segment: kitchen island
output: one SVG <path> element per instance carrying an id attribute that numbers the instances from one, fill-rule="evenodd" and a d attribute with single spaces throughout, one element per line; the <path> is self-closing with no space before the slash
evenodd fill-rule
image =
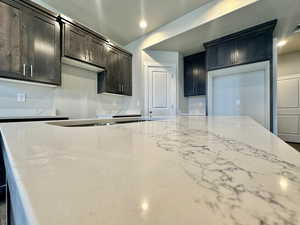
<path id="1" fill-rule="evenodd" d="M 1 124 L 2 144 L 12 205 L 13 217 L 16 225 L 176 225 L 300 225 L 300 154 L 254 121 L 247 117 L 178 117 L 173 119 L 103 126 L 81 127 L 65 127 L 45 122 L 10 124 Z"/>

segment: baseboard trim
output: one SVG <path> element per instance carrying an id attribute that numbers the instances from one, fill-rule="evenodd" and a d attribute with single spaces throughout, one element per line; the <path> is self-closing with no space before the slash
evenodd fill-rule
<path id="1" fill-rule="evenodd" d="M 279 133 L 279 134 L 278 136 L 283 140 L 287 142 L 298 143 L 300 143 L 300 135 L 284 134 Z"/>

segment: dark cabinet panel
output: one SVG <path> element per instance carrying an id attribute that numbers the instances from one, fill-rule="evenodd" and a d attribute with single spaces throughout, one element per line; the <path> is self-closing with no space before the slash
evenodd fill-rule
<path id="1" fill-rule="evenodd" d="M 237 65 L 252 63 L 261 61 L 272 60 L 273 36 L 273 32 L 276 25 L 277 20 L 274 20 L 239 32 L 218 39 L 204 44 L 207 52 L 207 69 L 212 70 L 224 68 L 232 66 Z"/>
<path id="2" fill-rule="evenodd" d="M 88 49 L 89 55 L 89 62 L 97 66 L 104 67 L 106 66 L 106 51 L 105 49 L 106 45 L 105 41 L 102 40 L 98 38 L 94 37 L 91 36 L 89 39 L 89 51 Z"/>
<path id="3" fill-rule="evenodd" d="M 236 56 L 236 43 L 234 40 L 230 40 L 230 41 L 225 42 L 218 45 L 217 50 L 217 67 L 221 67 L 225 65 L 230 66 L 235 64 Z"/>
<path id="4" fill-rule="evenodd" d="M 106 75 L 107 82 L 106 87 L 107 87 L 106 92 L 118 94 L 121 94 L 120 72 L 120 59 L 118 51 L 115 50 L 111 48 L 110 47 L 107 51 L 107 56 Z"/>
<path id="5" fill-rule="evenodd" d="M 207 68 L 214 68 L 218 67 L 218 56 L 217 58 L 218 52 L 218 46 L 214 45 L 216 46 L 210 46 L 210 47 L 206 49 L 207 61 Z"/>
<path id="6" fill-rule="evenodd" d="M 185 59 L 184 62 L 184 96 L 188 97 L 189 96 L 193 96 L 194 88 L 194 80 L 193 69 L 194 65 L 193 60 Z"/>
<path id="7" fill-rule="evenodd" d="M 0 49 L 0 75 L 4 77 L 22 80 L 59 85 L 60 81 L 60 27 L 55 17 L 48 14 L 22 2 L 17 1 L 1 0 L 0 3 Z"/>
<path id="8" fill-rule="evenodd" d="M 108 47 L 106 51 L 106 67 L 105 71 L 98 74 L 98 93 L 108 93 L 132 96 L 132 56 L 128 54 L 122 52 L 112 47 Z"/>
<path id="9" fill-rule="evenodd" d="M 132 60 L 131 56 L 123 53 L 121 53 L 120 56 L 120 76 L 121 90 L 122 94 L 130 96 L 132 96 Z"/>
<path id="10" fill-rule="evenodd" d="M 63 34 L 64 38 L 63 49 L 63 56 L 66 57 L 88 63 L 98 67 L 105 68 L 107 61 L 106 53 L 106 48 L 107 42 L 93 34 L 89 33 L 81 28 L 69 23 L 65 22 L 63 24 Z"/>
<path id="11" fill-rule="evenodd" d="M 235 40 L 231 40 L 229 41 L 223 42 L 217 45 L 207 48 L 207 61 L 208 59 L 207 66 L 208 70 L 212 69 L 216 69 L 231 66 L 235 64 L 236 64 L 237 51 L 236 50 L 236 42 Z"/>
<path id="12" fill-rule="evenodd" d="M 63 51 L 64 55 L 65 56 L 78 60 L 84 61 L 88 61 L 88 48 L 89 50 L 88 43 L 88 34 L 81 29 L 70 24 L 63 24 L 64 38 L 63 48 L 64 52 Z"/>
<path id="13" fill-rule="evenodd" d="M 39 13 L 31 12 L 31 19 L 30 23 L 31 29 L 28 29 L 29 33 L 28 36 L 30 40 L 29 54 L 30 60 L 30 73 L 29 80 L 59 85 L 61 81 L 60 70 L 61 70 L 60 37 L 60 26 L 58 22 L 54 19 L 48 17 Z"/>
<path id="14" fill-rule="evenodd" d="M 206 79 L 207 75 L 206 68 L 206 55 L 205 51 L 197 54 L 190 56 L 184 58 L 184 96 L 187 97 L 192 96 L 205 95 L 206 93 Z"/>
<path id="15" fill-rule="evenodd" d="M 11 78 L 23 78 L 25 71 L 25 64 L 23 67 L 23 51 L 22 46 L 23 42 L 22 35 L 23 8 L 22 6 L 13 1 L 4 1 L 0 3 L 0 76 Z"/>
<path id="16" fill-rule="evenodd" d="M 272 37 L 273 36 L 268 33 L 261 33 L 263 34 L 252 35 L 238 39 L 236 40 L 237 44 L 236 51 L 237 56 L 236 57 L 236 63 L 239 64 L 244 64 L 244 63 L 260 61 L 265 60 L 272 58 Z"/>

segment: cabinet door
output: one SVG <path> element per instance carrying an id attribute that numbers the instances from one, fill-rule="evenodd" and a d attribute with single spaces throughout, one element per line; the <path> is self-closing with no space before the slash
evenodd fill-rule
<path id="1" fill-rule="evenodd" d="M 23 65 L 23 56 L 22 41 L 23 43 L 22 33 L 23 8 L 14 1 L 1 1 L 0 4 L 0 76 L 11 78 L 22 78 L 25 72 L 24 69 L 26 69 Z"/>
<path id="2" fill-rule="evenodd" d="M 208 61 L 207 65 L 207 69 L 210 70 L 222 68 L 234 65 L 236 62 L 236 42 L 235 40 L 231 40 L 213 46 L 209 46 L 207 49 L 207 59 Z"/>
<path id="3" fill-rule="evenodd" d="M 270 59 L 272 56 L 272 37 L 273 36 L 268 33 L 262 33 L 264 34 L 260 34 L 243 37 L 237 40 L 237 49 L 236 53 L 237 53 L 236 57 L 237 57 L 236 63 L 238 64 L 242 64 L 260 61 Z"/>
<path id="4" fill-rule="evenodd" d="M 120 72 L 121 90 L 122 94 L 130 96 L 132 96 L 132 57 L 129 55 L 122 53 L 120 53 Z"/>
<path id="5" fill-rule="evenodd" d="M 200 53 L 186 57 L 184 61 L 184 94 L 187 98 L 189 96 L 193 96 L 204 95 L 206 92 L 206 78 L 207 74 L 206 69 L 206 55 L 205 51 Z"/>
<path id="6" fill-rule="evenodd" d="M 207 56 L 207 69 L 210 70 L 211 70 L 218 67 L 218 56 L 217 58 L 218 52 L 218 46 L 214 45 L 216 46 L 212 46 L 208 47 L 206 52 Z"/>
<path id="7" fill-rule="evenodd" d="M 185 59 L 184 62 L 184 97 L 193 96 L 194 90 L 194 64 L 192 60 L 190 59 Z"/>
<path id="8" fill-rule="evenodd" d="M 126 89 L 126 95 L 131 96 L 132 96 L 132 56 L 128 56 L 130 55 L 126 56 L 126 67 L 127 65 L 126 69 L 127 73 L 126 86 L 125 85 Z"/>
<path id="9" fill-rule="evenodd" d="M 120 73 L 120 63 L 119 52 L 111 48 L 109 48 L 106 53 L 107 57 L 106 74 L 106 92 L 118 94 L 121 94 L 121 90 Z"/>
<path id="10" fill-rule="evenodd" d="M 41 82 L 59 85 L 61 80 L 60 71 L 61 66 L 60 41 L 60 25 L 54 18 L 50 18 L 42 14 L 31 11 L 30 29 L 28 29 L 30 42 L 30 55 L 29 53 L 30 61 L 30 74 L 27 78 L 33 81 Z"/>
<path id="11" fill-rule="evenodd" d="M 78 60 L 84 61 L 88 61 L 88 37 L 86 33 L 81 29 L 77 27 L 73 26 L 69 24 L 64 24 L 64 56 L 65 56 Z"/>
<path id="12" fill-rule="evenodd" d="M 206 84 L 207 78 L 206 61 L 206 52 L 203 52 L 199 54 L 197 58 L 198 66 L 197 86 L 196 91 L 196 95 L 205 95 L 206 93 Z"/>
<path id="13" fill-rule="evenodd" d="M 90 35 L 89 46 L 89 63 L 93 64 L 97 66 L 104 67 L 106 66 L 105 47 L 105 42 L 102 40 L 98 38 L 91 36 Z"/>
<path id="14" fill-rule="evenodd" d="M 236 44 L 235 40 L 229 40 L 231 41 L 227 41 L 218 45 L 217 50 L 217 67 L 220 68 L 234 65 L 235 64 L 236 56 Z"/>

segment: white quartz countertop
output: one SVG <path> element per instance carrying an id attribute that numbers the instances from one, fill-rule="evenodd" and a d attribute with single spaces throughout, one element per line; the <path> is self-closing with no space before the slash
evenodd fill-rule
<path id="1" fill-rule="evenodd" d="M 9 178 L 15 185 L 28 224 L 33 225 L 182 225 L 300 225 L 300 154 L 254 121 L 246 117 L 178 117 L 173 119 L 106 126 L 86 127 L 63 127 L 51 125 L 44 122 L 9 124 L 0 124 L 1 131 L 7 157 L 7 165 L 12 171 Z"/>

